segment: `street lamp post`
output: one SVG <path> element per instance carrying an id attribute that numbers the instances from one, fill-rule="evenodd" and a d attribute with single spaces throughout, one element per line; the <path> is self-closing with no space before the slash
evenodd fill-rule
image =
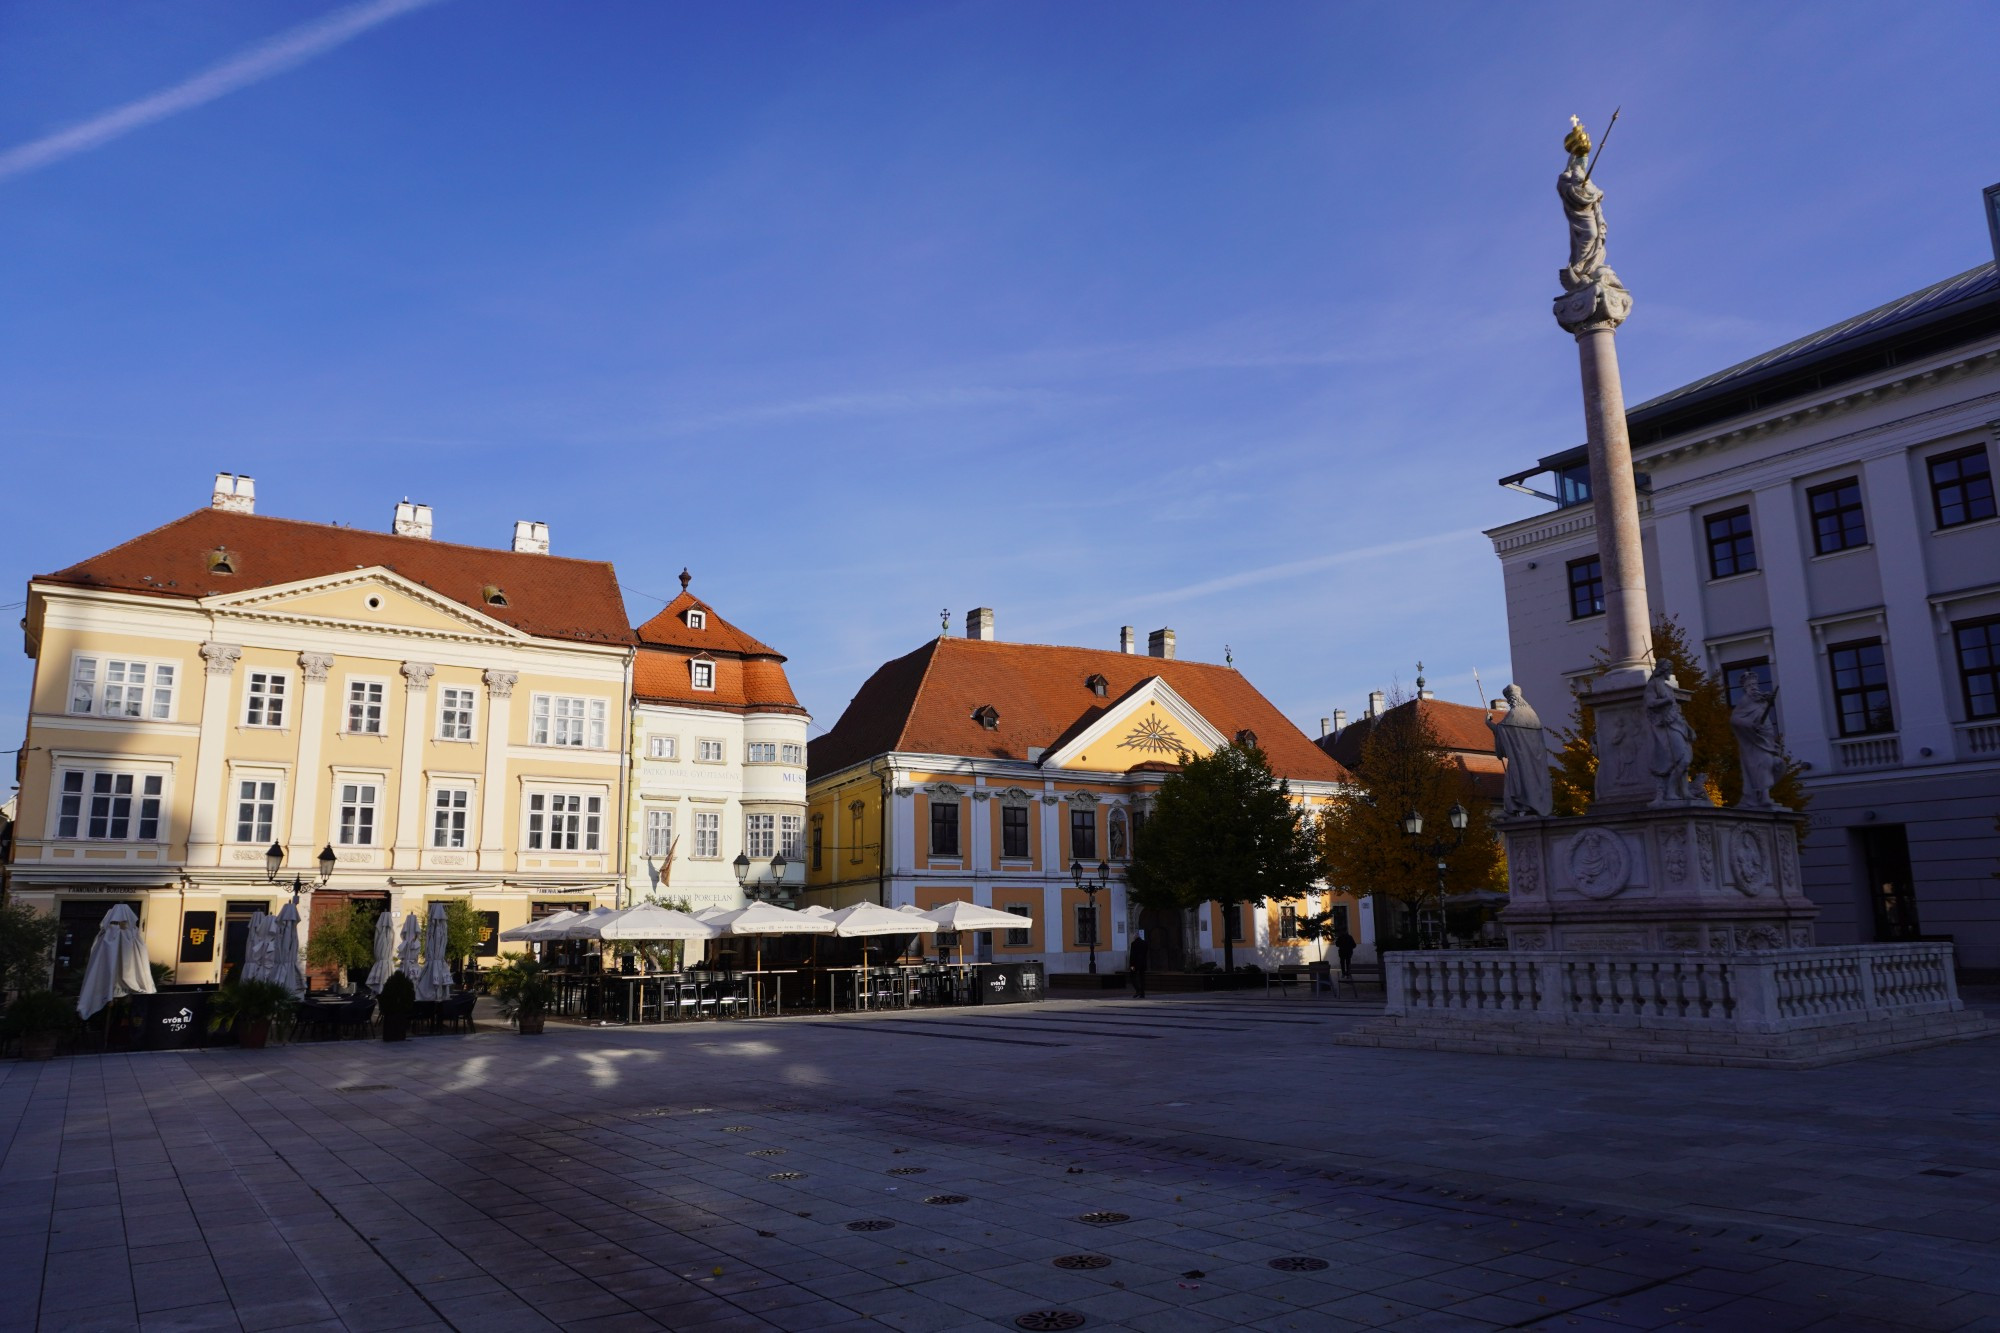
<path id="1" fill-rule="evenodd" d="M 1089 952 L 1089 973 L 1095 975 L 1098 971 L 1096 957 L 1099 929 L 1099 919 L 1095 904 L 1096 894 L 1108 886 L 1111 868 L 1108 861 L 1099 861 L 1096 879 L 1087 879 L 1081 861 L 1072 859 L 1071 871 L 1075 886 L 1087 894 L 1090 908 L 1091 932 L 1088 942 Z"/>
<path id="2" fill-rule="evenodd" d="M 280 874 L 284 861 L 284 848 L 275 840 L 265 854 L 267 881 L 275 885 L 281 883 Z M 316 859 L 317 865 L 317 887 L 328 883 L 337 863 L 337 857 L 329 843 Z M 301 877 L 295 872 L 291 884 L 294 905 L 296 905 L 305 885 Z"/>
<path id="3" fill-rule="evenodd" d="M 1447 857 L 1461 846 L 1469 820 L 1468 812 L 1456 801 L 1447 815 L 1452 834 L 1449 840 L 1435 836 L 1424 848 L 1424 855 L 1436 861 L 1438 913 L 1437 920 L 1438 948 L 1444 948 L 1446 937 L 1445 877 L 1447 868 Z M 1403 832 L 1412 839 L 1422 836 L 1424 822 L 1421 813 L 1412 808 L 1403 819 Z"/>

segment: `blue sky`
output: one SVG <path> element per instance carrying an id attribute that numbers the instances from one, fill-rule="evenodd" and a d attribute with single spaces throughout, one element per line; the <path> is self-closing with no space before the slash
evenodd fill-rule
<path id="1" fill-rule="evenodd" d="M 254 473 L 262 512 L 383 527 L 403 495 L 433 504 L 440 538 L 504 545 L 517 517 L 548 520 L 558 551 L 615 560 L 635 619 L 652 614 L 684 564 L 722 614 L 781 648 L 821 730 L 873 667 L 936 634 L 939 610 L 994 606 L 1002 638 L 1115 646 L 1118 625 L 1174 626 L 1184 656 L 1234 662 L 1302 726 L 1428 668 L 1440 694 L 1469 702 L 1506 682 L 1508 652 L 1497 564 L 1479 531 L 1534 510 L 1493 479 L 1582 437 L 1573 346 L 1548 315 L 1566 242 L 1553 188 L 1567 116 L 1625 111 L 1603 162 L 1612 259 L 1638 303 L 1619 341 L 1632 402 L 1990 258 L 1978 190 L 2000 177 L 2000 106 L 1990 73 L 2000 14 L 1992 4 L 1653 5 L 1008 3 L 682 4 L 489 1 L 34 3 L 0 7 L 0 430 L 8 463 L 0 521 L 0 600 L 19 601 L 26 581 L 204 504 L 215 470 Z M 30 663 L 0 657 L 0 734 L 19 734 Z"/>

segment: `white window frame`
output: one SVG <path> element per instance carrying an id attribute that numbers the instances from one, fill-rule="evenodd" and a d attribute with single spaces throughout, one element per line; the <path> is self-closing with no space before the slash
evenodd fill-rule
<path id="1" fill-rule="evenodd" d="M 690 672 L 691 688 L 697 691 L 710 692 L 715 691 L 715 662 L 711 659 L 698 658 L 690 660 Z"/>
<path id="2" fill-rule="evenodd" d="M 170 771 L 84 758 L 73 760 L 59 759 L 54 767 L 49 815 L 49 835 L 53 841 L 156 845 L 168 842 Z M 142 836 L 150 822 L 153 836 Z M 123 835 L 114 831 L 122 825 Z"/>
<path id="3" fill-rule="evenodd" d="M 474 783 L 460 780 L 439 783 L 431 788 L 428 802 L 429 816 L 426 834 L 428 847 L 437 850 L 463 850 L 474 846 L 473 812 L 478 808 Z M 455 836 L 457 841 L 445 840 Z"/>
<path id="4" fill-rule="evenodd" d="M 744 763 L 749 764 L 775 764 L 778 760 L 778 747 L 776 742 L 766 741 L 752 741 L 746 742 Z"/>
<path id="5" fill-rule="evenodd" d="M 777 853 L 777 816 L 767 813 L 751 813 L 744 816 L 744 850 L 746 855 L 754 859 L 769 860 Z"/>
<path id="6" fill-rule="evenodd" d="M 779 816 L 779 851 L 790 861 L 795 862 L 803 859 L 805 854 L 804 831 L 804 815 L 789 814 Z"/>
<path id="7" fill-rule="evenodd" d="M 806 749 L 804 745 L 799 743 L 781 743 L 779 761 L 788 766 L 804 767 L 806 758 Z"/>
<path id="8" fill-rule="evenodd" d="M 66 711 L 73 715 L 109 717 L 130 721 L 174 721 L 183 664 L 174 660 L 137 657 L 114 657 L 100 653 L 77 653 L 73 655 Z M 111 711 L 110 696 L 115 689 L 119 699 L 117 711 Z M 136 693 L 136 699 L 127 699 L 128 692 Z M 166 685 L 159 684 L 164 672 Z M 135 668 L 140 678 L 133 679 Z"/>
<path id="9" fill-rule="evenodd" d="M 292 695 L 289 671 L 259 668 L 246 668 L 242 726 L 283 731 L 288 724 Z M 260 677 L 264 688 L 259 689 Z"/>
<path id="10" fill-rule="evenodd" d="M 721 858 L 721 829 L 722 813 L 718 810 L 697 810 L 694 815 L 694 839 L 692 859 L 705 860 L 715 860 Z"/>
<path id="11" fill-rule="evenodd" d="M 266 846 L 282 840 L 279 835 L 282 829 L 280 818 L 283 808 L 284 786 L 281 774 L 275 771 L 235 770 L 230 774 L 231 794 L 229 812 L 230 841 L 240 845 Z M 269 806 L 261 822 L 262 832 L 258 832 L 257 814 L 253 813 L 251 831 L 245 835 L 243 817 L 246 806 L 258 807 Z M 270 789 L 269 798 L 259 794 L 245 796 L 245 787 Z"/>
<path id="12" fill-rule="evenodd" d="M 540 746 L 601 750 L 606 748 L 608 704 L 600 697 L 535 693 L 531 699 L 530 743 Z"/>
<path id="13" fill-rule="evenodd" d="M 468 742 L 476 740 L 478 691 L 473 687 L 468 685 L 443 685 L 439 687 L 436 739 L 441 741 Z"/>
<path id="14" fill-rule="evenodd" d="M 380 777 L 359 775 L 337 775 L 332 785 L 333 819 L 333 843 L 340 847 L 377 848 L 383 846 L 382 793 L 386 784 Z"/>
<path id="15" fill-rule="evenodd" d="M 675 811 L 669 807 L 648 807 L 645 811 L 644 842 L 644 854 L 651 858 L 662 860 L 672 859 L 674 836 Z"/>
<path id="16" fill-rule="evenodd" d="M 697 762 L 715 764 L 726 763 L 726 742 L 717 738 L 700 738 L 698 741 Z"/>
<path id="17" fill-rule="evenodd" d="M 647 758 L 666 760 L 678 760 L 678 737 L 669 735 L 650 735 L 647 742 Z"/>
<path id="18" fill-rule="evenodd" d="M 523 850 L 535 853 L 603 854 L 606 844 L 609 799 L 603 789 L 548 786 L 529 787 L 524 794 Z"/>
<path id="19" fill-rule="evenodd" d="M 686 624 L 690 629 L 699 630 L 706 628 L 706 612 L 698 608 L 690 608 L 685 614 Z"/>
<path id="20" fill-rule="evenodd" d="M 342 734 L 380 736 L 385 734 L 387 705 L 389 693 L 387 679 L 353 676 L 347 678 L 343 699 Z M 372 727 L 356 725 L 356 707 L 362 710 L 360 721 L 375 723 Z M 371 689 L 374 695 L 371 701 L 367 694 Z"/>

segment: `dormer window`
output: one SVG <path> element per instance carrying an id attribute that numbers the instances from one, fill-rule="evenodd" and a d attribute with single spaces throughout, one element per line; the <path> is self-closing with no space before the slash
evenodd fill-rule
<path id="1" fill-rule="evenodd" d="M 497 607 L 505 607 L 509 604 L 503 589 L 496 585 L 484 585 L 482 592 L 482 598 L 486 605 Z"/>
<path id="2" fill-rule="evenodd" d="M 690 662 L 692 688 L 699 691 L 713 691 L 715 687 L 715 663 L 710 659 L 697 658 Z"/>
<path id="3" fill-rule="evenodd" d="M 1091 674 L 1086 681 L 1086 685 L 1094 695 L 1100 698 L 1106 697 L 1108 690 L 1108 681 L 1102 674 Z"/>
<path id="4" fill-rule="evenodd" d="M 997 730 L 1000 715 L 997 709 L 990 705 L 982 705 L 972 713 L 971 717 L 987 730 Z"/>
<path id="5" fill-rule="evenodd" d="M 706 628 L 706 612 L 699 608 L 689 608 L 685 614 L 685 621 L 688 627 L 693 630 L 701 630 Z"/>
<path id="6" fill-rule="evenodd" d="M 1256 748 L 1258 744 L 1258 736 L 1253 730 L 1244 729 L 1238 731 L 1235 735 L 1235 743 L 1244 748 Z"/>
<path id="7" fill-rule="evenodd" d="M 206 561 L 207 567 L 210 573 L 222 575 L 231 575 L 235 573 L 235 555 L 225 547 L 220 545 L 207 554 Z"/>

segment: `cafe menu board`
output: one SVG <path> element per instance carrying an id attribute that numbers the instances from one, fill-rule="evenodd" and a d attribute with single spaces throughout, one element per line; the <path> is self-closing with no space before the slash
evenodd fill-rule
<path id="1" fill-rule="evenodd" d="M 187 911 L 183 916 L 178 961 L 185 963 L 205 963 L 214 960 L 217 912 L 211 911 Z"/>
<path id="2" fill-rule="evenodd" d="M 499 951 L 498 911 L 480 911 L 475 913 L 479 923 L 478 942 L 475 951 L 475 957 L 496 957 Z"/>

